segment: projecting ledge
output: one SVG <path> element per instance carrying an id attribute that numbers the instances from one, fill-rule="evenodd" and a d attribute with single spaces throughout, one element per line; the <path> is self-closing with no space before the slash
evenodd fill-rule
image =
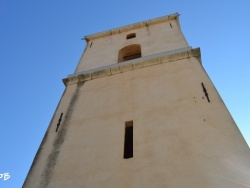
<path id="1" fill-rule="evenodd" d="M 166 22 L 175 19 L 179 20 L 178 19 L 179 14 L 178 13 L 174 13 L 176 14 L 173 14 L 157 18 L 141 22 L 136 23 L 121 27 L 106 31 L 86 36 L 82 39 L 85 39 L 87 42 L 90 41 L 100 38 L 110 36 L 115 34 L 119 34 L 123 32 L 131 31 L 132 30 L 141 28 L 156 24 Z"/>
<path id="2" fill-rule="evenodd" d="M 121 73 L 133 70 L 156 65 L 158 64 L 171 62 L 183 59 L 194 57 L 198 58 L 198 59 L 201 64 L 200 57 L 200 48 L 196 48 L 196 49 L 183 50 L 173 53 L 162 53 L 146 57 L 144 57 L 124 62 L 98 68 L 85 71 L 71 75 L 70 75 L 66 78 L 63 79 L 63 81 L 66 86 L 68 85 L 75 84 L 79 82 L 86 81 L 112 75 Z"/>

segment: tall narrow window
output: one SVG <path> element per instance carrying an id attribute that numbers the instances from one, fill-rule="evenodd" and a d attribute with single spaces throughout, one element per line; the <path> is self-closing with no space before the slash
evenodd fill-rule
<path id="1" fill-rule="evenodd" d="M 134 45 L 130 45 L 123 48 L 119 51 L 118 62 L 122 62 L 138 58 L 142 57 L 141 56 L 141 46 L 138 44 L 132 44 Z"/>
<path id="2" fill-rule="evenodd" d="M 128 159 L 133 157 L 133 121 L 127 121 L 129 122 L 125 122 L 125 134 L 124 149 L 124 159 Z"/>

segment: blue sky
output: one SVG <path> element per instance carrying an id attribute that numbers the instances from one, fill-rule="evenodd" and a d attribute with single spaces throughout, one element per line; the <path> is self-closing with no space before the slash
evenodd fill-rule
<path id="1" fill-rule="evenodd" d="M 0 59 L 1 71 L 0 114 L 1 118 L 0 127 L 1 148 L 0 159 L 0 174 L 8 172 L 12 177 L 6 181 L 0 179 L 0 188 L 17 188 L 21 187 L 51 119 L 64 89 L 64 85 L 61 80 L 73 72 L 85 47 L 85 41 L 80 40 L 83 36 L 125 25 L 178 12 L 180 16 L 182 30 L 190 46 L 201 48 L 203 65 L 229 110 L 246 140 L 250 146 L 249 112 L 250 102 L 250 80 L 249 73 L 250 67 L 249 58 L 250 50 L 249 46 L 250 42 L 249 0 L 229 1 L 223 0 L 219 1 L 215 0 L 205 1 L 158 0 L 150 1 L 135 0 L 119 1 L 110 0 L 102 1 L 76 0 L 72 1 L 62 0 L 45 0 L 41 1 L 27 0 L 0 0 Z"/>

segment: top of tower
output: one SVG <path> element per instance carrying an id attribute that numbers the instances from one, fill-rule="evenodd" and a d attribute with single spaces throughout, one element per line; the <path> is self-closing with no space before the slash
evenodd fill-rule
<path id="1" fill-rule="evenodd" d="M 176 13 L 165 16 L 136 23 L 112 29 L 94 34 L 85 36 L 84 38 L 87 42 L 85 49 L 76 68 L 75 73 L 81 73 L 81 72 L 103 67 L 110 66 L 113 64 L 121 63 L 125 61 L 127 62 L 136 59 L 136 62 L 146 58 L 149 59 L 156 55 L 164 55 L 161 53 L 167 53 L 168 55 L 171 50 L 171 53 L 178 51 L 189 46 L 186 40 L 181 31 L 179 20 L 179 15 L 180 14 Z"/>
<path id="2" fill-rule="evenodd" d="M 126 32 L 135 29 L 137 29 L 145 27 L 152 25 L 169 21 L 174 19 L 178 20 L 178 18 L 179 14 L 177 13 L 169 15 L 166 16 L 160 17 L 157 18 L 144 21 L 135 23 L 120 27 L 105 31 L 96 33 L 97 34 L 88 35 L 83 38 L 84 39 L 88 42 L 89 41 L 100 38 L 110 36 L 115 34 L 119 34 L 123 32 Z"/>

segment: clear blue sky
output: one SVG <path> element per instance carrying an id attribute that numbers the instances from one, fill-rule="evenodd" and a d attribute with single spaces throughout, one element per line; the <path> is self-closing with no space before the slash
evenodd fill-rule
<path id="1" fill-rule="evenodd" d="M 249 112 L 250 102 L 250 64 L 249 60 L 250 50 L 250 24 L 249 17 L 250 0 L 231 1 L 221 0 L 200 1 L 162 0 L 147 1 L 137 0 L 118 1 L 110 0 L 102 1 L 76 0 L 72 1 L 66 0 L 44 0 L 40 1 L 28 0 L 0 0 L 0 63 L 1 71 L 0 114 L 1 118 L 0 125 L 1 151 L 0 156 L 0 173 L 10 172 L 11 178 L 6 181 L 0 180 L 0 188 L 17 188 L 21 187 L 30 167 L 64 89 L 61 79 L 74 72 L 76 66 L 85 46 L 85 42 L 80 39 L 86 35 L 129 24 L 178 12 L 180 16 L 182 30 L 191 47 L 201 47 L 203 65 L 217 89 L 246 140 L 250 145 L 250 130 L 249 126 L 250 118 Z"/>

